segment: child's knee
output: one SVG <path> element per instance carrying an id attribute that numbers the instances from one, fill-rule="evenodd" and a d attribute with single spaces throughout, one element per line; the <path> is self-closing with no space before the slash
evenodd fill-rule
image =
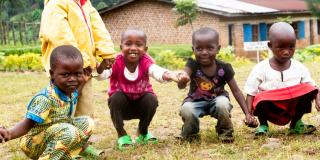
<path id="1" fill-rule="evenodd" d="M 94 127 L 94 120 L 88 116 L 80 116 L 75 118 L 73 123 L 74 125 L 75 126 L 84 132 L 85 135 L 91 135 L 92 132 Z"/>
<path id="2" fill-rule="evenodd" d="M 193 107 L 192 107 L 188 105 L 183 105 L 180 111 L 180 113 L 181 117 L 185 120 L 190 119 L 194 117 L 194 111 Z"/>
<path id="3" fill-rule="evenodd" d="M 109 99 L 109 105 L 111 108 L 113 104 L 114 105 L 118 107 L 119 106 L 123 106 L 122 104 L 126 103 L 127 102 L 127 98 L 125 94 L 122 92 L 115 92 Z"/>
<path id="4" fill-rule="evenodd" d="M 79 136 L 78 129 L 74 126 L 70 124 L 64 123 L 62 124 L 58 125 L 60 126 L 55 130 L 54 129 L 52 134 L 53 136 L 53 140 L 55 141 L 59 141 L 65 145 L 67 145 L 68 146 L 78 142 L 79 140 L 78 134 Z"/>
<path id="5" fill-rule="evenodd" d="M 142 98 L 144 99 L 142 100 L 144 104 L 146 104 L 154 109 L 157 108 L 158 104 L 158 101 L 156 96 L 150 93 L 146 93 Z"/>
<path id="6" fill-rule="evenodd" d="M 215 105 L 215 110 L 218 112 L 229 113 L 231 111 L 232 107 L 228 98 L 224 96 L 220 96 L 216 98 Z"/>

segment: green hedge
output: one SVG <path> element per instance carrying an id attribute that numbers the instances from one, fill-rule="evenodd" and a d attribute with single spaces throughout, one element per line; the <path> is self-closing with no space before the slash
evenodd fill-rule
<path id="1" fill-rule="evenodd" d="M 154 45 L 149 48 L 149 52 L 156 62 L 159 65 L 169 69 L 183 69 L 185 65 L 187 58 L 191 57 L 195 58 L 192 52 L 191 46 L 185 45 L 161 45 L 163 46 L 158 45 Z M 41 62 L 41 55 L 37 52 L 27 53 L 23 53 L 29 49 L 27 48 L 20 50 L 15 48 L 10 50 L 12 52 L 4 52 L 0 51 L 0 70 L 11 71 L 24 71 L 28 70 L 33 71 L 39 71 L 43 70 Z M 236 67 L 245 65 L 251 63 L 248 59 L 235 56 L 233 47 L 225 47 L 227 48 L 222 48 L 216 58 L 230 63 Z M 38 49 L 39 53 L 40 51 L 39 47 Z"/>
<path id="2" fill-rule="evenodd" d="M 305 61 L 309 61 L 314 59 L 315 57 L 320 56 L 320 45 L 318 44 L 316 45 L 312 45 L 307 47 L 303 49 L 298 49 L 295 51 L 294 58 L 298 60 L 303 62 Z"/>
<path id="3" fill-rule="evenodd" d="M 43 70 L 43 68 L 41 62 L 41 58 L 39 54 L 31 53 L 27 53 L 20 56 L 18 55 L 0 56 L 0 68 L 1 70 L 10 71 L 39 71 Z"/>
<path id="4" fill-rule="evenodd" d="M 13 47 L 5 48 L 5 47 L 0 49 L 0 52 L 4 53 L 5 56 L 14 55 L 22 55 L 28 53 L 42 54 L 41 53 L 41 48 L 37 46 L 38 47 Z"/>

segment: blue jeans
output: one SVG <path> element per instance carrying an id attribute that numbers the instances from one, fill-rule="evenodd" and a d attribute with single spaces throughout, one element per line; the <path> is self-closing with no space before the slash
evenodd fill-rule
<path id="1" fill-rule="evenodd" d="M 202 117 L 206 115 L 210 115 L 212 117 L 216 118 L 218 121 L 216 127 L 216 131 L 219 135 L 232 136 L 233 130 L 233 125 L 231 119 L 230 110 L 231 112 L 232 106 L 229 100 L 226 96 L 219 96 L 214 99 L 210 101 L 205 101 L 189 102 L 185 102 L 182 106 L 180 113 L 181 116 L 184 123 L 183 126 L 181 134 L 182 137 L 187 137 L 193 134 L 197 134 L 199 131 L 199 117 Z"/>

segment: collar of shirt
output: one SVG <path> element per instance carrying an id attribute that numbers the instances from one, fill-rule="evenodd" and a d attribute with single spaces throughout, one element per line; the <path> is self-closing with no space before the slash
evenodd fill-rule
<path id="1" fill-rule="evenodd" d="M 73 99 L 73 103 L 77 103 L 76 102 L 78 95 L 78 91 L 76 90 L 71 94 L 71 98 L 70 98 L 65 94 L 56 86 L 54 86 L 54 90 L 55 92 L 59 97 L 62 101 L 67 102 L 71 102 Z"/>

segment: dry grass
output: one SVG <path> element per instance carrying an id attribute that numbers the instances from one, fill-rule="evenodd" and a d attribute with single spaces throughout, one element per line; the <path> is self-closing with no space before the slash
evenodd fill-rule
<path id="1" fill-rule="evenodd" d="M 223 144 L 218 141 L 216 136 L 215 129 L 216 120 L 207 116 L 201 119 L 201 135 L 202 139 L 201 143 L 181 143 L 175 138 L 180 132 L 182 121 L 178 114 L 181 103 L 188 90 L 178 90 L 174 83 L 159 84 L 159 83 L 152 81 L 154 89 L 158 96 L 159 102 L 159 107 L 150 127 L 150 131 L 159 138 L 159 145 L 138 146 L 135 148 L 122 152 L 115 149 L 115 144 L 117 136 L 112 124 L 108 107 L 106 90 L 108 86 L 107 82 L 100 82 L 94 81 L 94 89 L 96 109 L 95 115 L 96 127 L 93 138 L 95 147 L 106 151 L 107 155 L 106 159 L 274 159 L 293 159 L 297 158 L 312 159 L 318 159 L 320 155 L 319 130 L 312 135 L 304 136 L 285 136 L 287 126 L 281 127 L 271 125 L 271 129 L 272 137 L 278 138 L 281 142 L 281 146 L 275 150 L 261 149 L 261 146 L 266 142 L 266 138 L 253 139 L 253 135 L 254 129 L 246 128 L 242 121 L 244 117 L 239 106 L 232 97 L 232 102 L 234 105 L 232 112 L 232 118 L 235 129 L 235 142 L 231 144 Z M 44 73 L 8 73 L 0 72 L 1 81 L 0 82 L 0 124 L 10 126 L 22 119 L 26 110 L 26 106 L 31 97 L 47 84 L 48 80 Z M 4 144 L 0 144 L 0 159 L 27 159 L 23 153 L 19 150 L 19 140 L 13 140 Z M 249 72 L 252 66 L 243 66 L 239 68 L 235 68 L 238 85 L 242 88 Z M 303 119 L 307 122 L 319 126 L 320 116 L 314 111 L 310 114 L 306 115 Z M 315 63 L 306 64 L 311 71 L 315 80 L 319 83 L 320 74 L 318 69 L 320 65 Z M 134 136 L 137 126 L 138 120 L 125 121 L 125 127 L 130 134 Z"/>

